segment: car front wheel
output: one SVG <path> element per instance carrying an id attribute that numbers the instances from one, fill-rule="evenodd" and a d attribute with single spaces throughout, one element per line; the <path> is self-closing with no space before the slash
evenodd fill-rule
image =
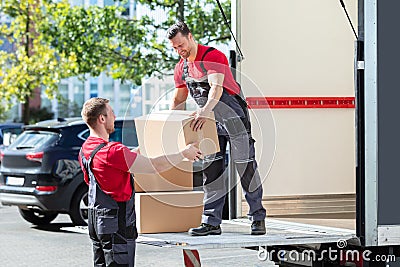
<path id="1" fill-rule="evenodd" d="M 88 219 L 88 188 L 85 186 L 80 186 L 74 195 L 73 199 L 71 203 L 71 208 L 69 214 L 72 221 L 74 225 L 85 226 L 87 225 Z"/>
<path id="2" fill-rule="evenodd" d="M 57 217 L 58 213 L 52 212 L 48 212 L 32 209 L 23 209 L 19 208 L 19 211 L 22 217 L 27 221 L 35 225 L 47 225 Z"/>

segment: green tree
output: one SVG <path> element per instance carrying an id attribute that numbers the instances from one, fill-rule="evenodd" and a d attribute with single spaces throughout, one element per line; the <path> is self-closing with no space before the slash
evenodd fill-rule
<path id="1" fill-rule="evenodd" d="M 145 16 L 140 18 L 129 19 L 121 15 L 124 11 L 123 5 L 102 7 L 92 6 L 85 8 L 78 6 L 72 7 L 66 2 L 53 3 L 48 11 L 52 18 L 45 32 L 49 42 L 61 53 L 76 55 L 78 67 L 75 74 L 81 75 L 89 73 L 93 76 L 97 76 L 104 71 L 114 79 L 129 80 L 135 84 L 140 85 L 143 77 L 155 74 L 161 75 L 170 72 L 176 62 L 176 57 L 172 52 L 165 37 L 165 31 L 173 22 L 183 18 L 191 27 L 195 37 L 204 44 L 212 42 L 227 42 L 230 38 L 228 30 L 217 6 L 215 0 L 177 1 L 166 0 L 162 1 L 139 0 L 137 1 L 153 10 L 157 8 L 164 10 L 168 19 L 158 24 L 152 18 Z M 221 1 L 229 18 L 230 16 L 230 0 Z"/>
<path id="2" fill-rule="evenodd" d="M 153 21 L 150 27 L 156 29 L 156 35 L 152 38 L 152 42 L 156 43 L 157 40 L 162 40 L 161 44 L 158 44 L 158 48 L 163 50 L 163 56 L 160 60 L 158 67 L 161 70 L 172 70 L 176 62 L 177 55 L 173 53 L 165 37 L 165 32 L 171 25 L 179 20 L 184 21 L 190 28 L 195 39 L 204 45 L 208 45 L 211 43 L 227 43 L 231 39 L 229 29 L 225 23 L 222 15 L 218 7 L 216 0 L 137 0 L 138 2 L 147 6 L 152 10 L 161 9 L 167 14 L 167 20 L 157 23 Z M 231 17 L 231 0 L 221 0 L 220 2 L 227 18 Z"/>
<path id="3" fill-rule="evenodd" d="M 54 117 L 54 113 L 50 111 L 46 108 L 45 107 L 43 108 L 30 108 L 30 119 L 29 124 L 31 124 L 36 123 L 40 121 L 52 119 Z"/>
<path id="4" fill-rule="evenodd" d="M 71 117 L 79 117 L 80 115 L 81 109 L 77 103 L 70 100 L 64 97 L 59 97 L 58 102 L 58 113 L 59 111 L 58 117 L 64 118 Z"/>
<path id="5" fill-rule="evenodd" d="M 47 41 L 58 51 L 67 55 L 76 55 L 77 59 L 77 68 L 74 74 L 84 78 L 84 74 L 89 74 L 95 77 L 104 71 L 114 79 L 129 80 L 137 84 L 141 84 L 141 78 L 145 75 L 158 70 L 158 61 L 163 58 L 164 50 L 152 41 L 154 33 L 149 26 L 152 22 L 148 17 L 144 17 L 139 20 L 130 20 L 120 15 L 124 11 L 122 6 L 107 6 L 103 7 L 93 6 L 86 8 L 79 6 L 71 6 L 66 2 L 60 2 L 48 5 L 48 10 L 51 20 L 47 28 L 42 29 L 46 34 Z"/>
<path id="6" fill-rule="evenodd" d="M 0 36 L 8 41 L 13 47 L 12 51 L 0 51 L 0 96 L 4 104 L 5 109 L 10 108 L 16 99 L 24 104 L 23 122 L 28 125 L 30 118 L 29 105 L 29 101 L 35 89 L 41 87 L 45 87 L 45 92 L 49 98 L 53 98 L 56 94 L 58 85 L 61 79 L 67 76 L 72 71 L 74 73 L 76 57 L 73 52 L 67 55 L 52 48 L 44 39 L 43 33 L 37 29 L 41 28 L 48 22 L 43 7 L 44 1 L 40 0 L 4 0 L 0 2 L 0 11 L 11 18 L 11 23 L 0 25 Z"/>
<path id="7" fill-rule="evenodd" d="M 204 44 L 208 44 L 212 42 L 221 43 L 225 43 L 230 40 L 230 33 L 228 28 L 225 24 L 223 17 L 218 7 L 216 0 L 154 0 L 136 0 L 140 3 L 146 5 L 152 10 L 161 9 L 165 11 L 167 15 L 167 20 L 157 24 L 154 23 L 154 27 L 166 30 L 170 25 L 179 20 L 184 21 L 190 28 L 195 38 Z M 220 3 L 228 19 L 231 17 L 231 0 L 221 0 Z"/>
<path id="8" fill-rule="evenodd" d="M 215 0 L 196 0 L 192 1 L 178 0 L 137 0 L 141 4 L 146 5 L 151 9 L 163 9 L 167 15 L 167 19 L 159 23 L 146 16 L 140 18 L 129 19 L 121 15 L 124 11 L 124 6 L 89 7 L 71 6 L 68 1 L 54 2 L 50 0 L 2 0 L 0 10 L 13 19 L 11 25 L 2 25 L 0 29 L 1 36 L 6 37 L 8 41 L 14 45 L 15 50 L 11 52 L 0 51 L 0 97 L 6 101 L 8 108 L 14 98 L 25 104 L 24 115 L 24 122 L 29 123 L 29 100 L 35 88 L 44 87 L 49 98 L 55 97 L 60 79 L 79 75 L 83 80 L 86 73 L 96 77 L 103 71 L 115 79 L 128 80 L 139 86 L 143 77 L 158 74 L 170 73 L 176 61 L 177 56 L 173 54 L 164 35 L 167 28 L 174 22 L 180 19 L 186 21 L 191 28 L 195 38 L 205 45 L 211 42 L 226 42 L 230 39 L 229 32 L 223 20 Z M 228 17 L 230 17 L 230 0 L 222 0 L 222 4 Z"/>

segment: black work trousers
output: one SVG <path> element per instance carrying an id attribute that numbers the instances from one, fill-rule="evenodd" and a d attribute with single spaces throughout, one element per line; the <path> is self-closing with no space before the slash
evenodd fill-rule
<path id="1" fill-rule="evenodd" d="M 109 267 L 120 266 L 133 267 L 134 265 L 136 243 L 135 240 L 135 230 L 133 226 L 125 227 L 125 220 L 121 221 L 116 214 L 99 213 L 99 210 L 89 209 L 89 235 L 93 245 L 94 267 Z"/>

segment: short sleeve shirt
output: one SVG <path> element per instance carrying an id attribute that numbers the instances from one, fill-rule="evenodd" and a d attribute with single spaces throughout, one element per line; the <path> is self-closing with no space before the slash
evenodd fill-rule
<path id="1" fill-rule="evenodd" d="M 106 146 L 99 150 L 92 161 L 92 170 L 102 191 L 112 197 L 115 201 L 119 202 L 128 201 L 132 194 L 131 174 L 129 171 L 130 166 L 133 164 L 137 156 L 137 153 L 131 151 L 124 145 L 118 142 L 108 142 L 100 138 L 90 136 L 84 143 L 82 146 L 82 151 L 86 159 L 89 159 L 91 153 L 100 143 L 106 143 Z M 84 174 L 84 179 L 87 184 L 89 184 L 88 177 L 84 169 L 80 155 L 79 156 L 79 161 Z"/>
<path id="2" fill-rule="evenodd" d="M 228 60 L 224 54 L 220 51 L 216 49 L 208 52 L 205 56 L 203 62 L 204 67 L 208 74 L 203 73 L 200 63 L 202 59 L 204 54 L 208 49 L 210 47 L 198 44 L 198 49 L 196 57 L 194 63 L 188 62 L 189 70 L 189 76 L 194 78 L 199 79 L 205 75 L 208 75 L 214 73 L 219 73 L 224 74 L 224 78 L 223 85 L 224 89 L 231 95 L 239 94 L 240 89 L 233 76 L 229 66 Z M 186 87 L 185 81 L 183 79 L 183 72 L 184 60 L 181 58 L 179 62 L 176 65 L 174 71 L 174 79 L 176 88 L 181 88 Z"/>

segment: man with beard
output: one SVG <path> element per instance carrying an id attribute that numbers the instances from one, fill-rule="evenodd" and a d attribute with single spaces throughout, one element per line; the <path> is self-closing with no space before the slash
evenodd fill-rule
<path id="1" fill-rule="evenodd" d="M 222 213 L 226 195 L 228 191 L 225 187 L 224 175 L 225 167 L 225 159 L 227 143 L 230 142 L 231 154 L 234 165 L 240 176 L 241 182 L 245 197 L 250 207 L 248 216 L 252 221 L 251 234 L 256 235 L 266 234 L 265 222 L 266 212 L 262 205 L 262 199 L 263 191 L 255 157 L 254 140 L 251 135 L 251 127 L 246 102 L 240 96 L 240 88 L 233 77 L 226 56 L 219 50 L 196 43 L 192 34 L 184 22 L 178 22 L 170 27 L 167 31 L 167 37 L 171 45 L 181 58 L 174 69 L 175 92 L 171 109 L 183 109 L 189 93 L 198 105 L 197 111 L 193 114 L 195 118 L 191 124 L 194 131 L 201 129 L 210 112 L 214 112 L 217 123 L 220 150 L 217 154 L 205 157 L 203 174 L 204 208 L 202 223 L 199 227 L 190 229 L 189 234 L 194 236 L 215 235 L 221 234 Z"/>
<path id="2" fill-rule="evenodd" d="M 89 208 L 88 221 L 89 235 L 93 245 L 94 261 L 94 266 L 134 266 L 135 248 L 135 240 L 137 236 L 135 221 L 133 177 L 130 173 L 151 173 L 162 172 L 176 165 L 186 158 L 192 161 L 197 160 L 201 157 L 201 152 L 194 145 L 190 144 L 180 153 L 152 158 L 147 158 L 129 150 L 126 146 L 118 142 L 109 142 L 109 135 L 115 131 L 114 126 L 115 116 L 107 98 L 92 98 L 85 102 L 81 114 L 83 119 L 90 129 L 90 135 L 82 146 L 79 156 L 79 161 L 84 174 L 85 182 L 89 185 L 88 204 Z"/>

